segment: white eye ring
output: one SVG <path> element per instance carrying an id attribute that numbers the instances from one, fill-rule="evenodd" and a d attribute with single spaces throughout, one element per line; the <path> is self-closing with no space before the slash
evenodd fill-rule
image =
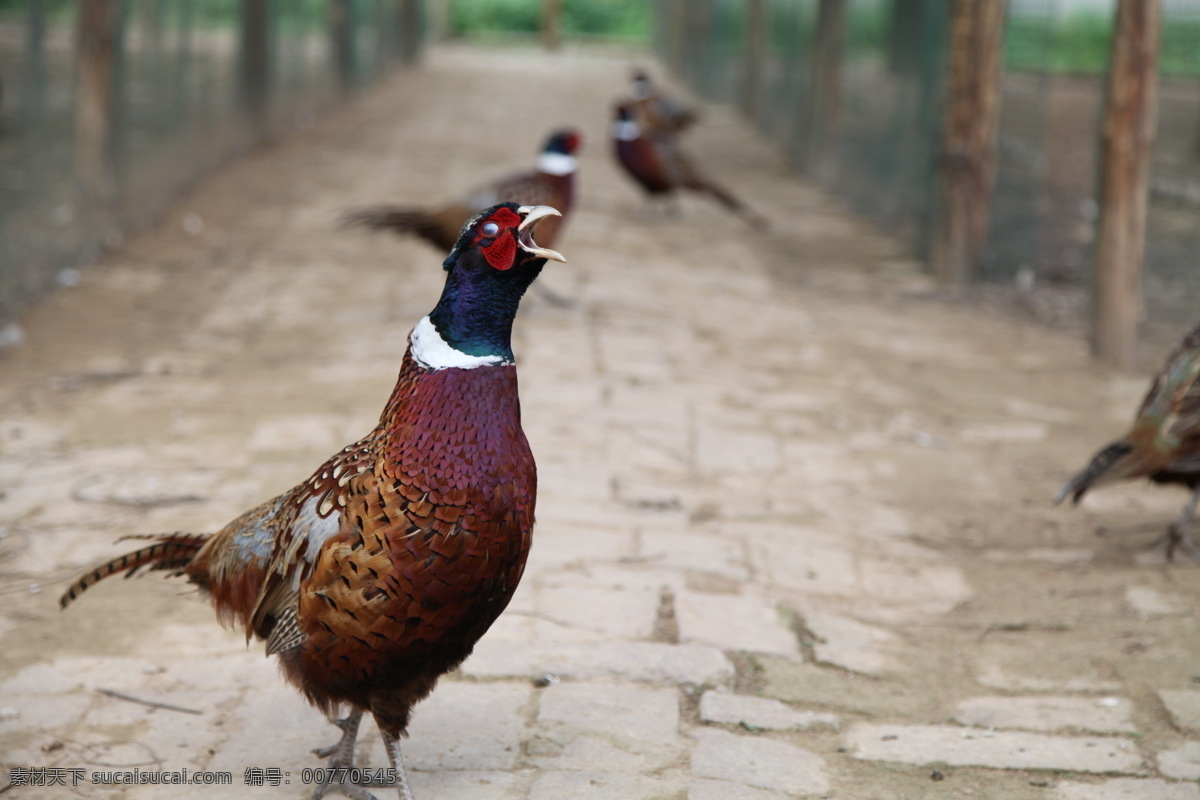
<path id="1" fill-rule="evenodd" d="M 500 232 L 500 228 L 498 224 L 494 222 L 488 222 L 482 226 L 481 231 L 485 237 L 494 237 Z"/>

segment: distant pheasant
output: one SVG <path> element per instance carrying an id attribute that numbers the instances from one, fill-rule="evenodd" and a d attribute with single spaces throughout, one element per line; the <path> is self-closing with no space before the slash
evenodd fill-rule
<path id="1" fill-rule="evenodd" d="M 344 224 L 419 236 L 442 252 L 453 246 L 464 223 L 480 210 L 501 202 L 514 202 L 526 205 L 547 205 L 560 210 L 561 218 L 545 222 L 539 230 L 539 237 L 546 247 L 552 247 L 571 213 L 575 196 L 575 175 L 578 165 L 576 155 L 583 145 L 583 134 L 575 129 L 557 130 L 548 137 L 532 171 L 510 174 L 476 190 L 469 195 L 439 208 L 425 209 L 394 206 L 371 206 L 349 212 L 342 219 Z"/>
<path id="2" fill-rule="evenodd" d="M 765 230 L 769 225 L 764 218 L 751 210 L 729 191 L 703 176 L 679 147 L 673 136 L 649 136 L 637 120 L 637 113 L 630 102 L 622 102 L 615 105 L 612 135 L 615 157 L 625 170 L 651 197 L 671 197 L 679 190 L 684 189 L 709 195 L 724 206 L 739 215 L 750 225 L 759 230 Z"/>
<path id="3" fill-rule="evenodd" d="M 631 100 L 636 108 L 638 121 L 653 132 L 663 132 L 671 134 L 678 134 L 695 124 L 699 118 L 699 114 L 693 109 L 683 106 L 674 99 L 657 88 L 645 70 L 637 69 L 632 73 Z"/>
<path id="4" fill-rule="evenodd" d="M 444 265 L 448 273 L 440 301 L 413 329 L 395 387 L 375 429 L 325 462 L 303 483 L 249 511 L 215 534 L 180 533 L 140 536 L 154 543 L 101 565 L 75 582 L 60 599 L 64 608 L 91 585 L 112 574 L 148 568 L 185 576 L 209 594 L 221 622 L 240 625 L 248 635 L 266 640 L 267 655 L 278 653 L 285 676 L 328 716 L 348 705 L 340 742 L 318 754 L 331 757 L 330 767 L 352 769 L 356 736 L 363 712 L 370 711 L 379 727 L 393 767 L 401 800 L 412 800 L 399 746 L 413 706 L 430 692 L 440 676 L 460 663 L 507 605 L 521 577 L 531 541 L 536 491 L 536 469 L 521 423 L 510 330 L 522 296 L 549 259 L 564 260 L 557 252 L 538 246 L 531 236 L 535 225 L 559 213 L 552 208 L 501 204 L 482 212 L 465 226 Z M 360 800 L 371 796 L 363 787 L 341 780 L 340 790 Z M 333 784 L 326 782 L 312 797 L 320 799 Z"/>
<path id="5" fill-rule="evenodd" d="M 1200 562 L 1200 550 L 1191 539 L 1191 526 L 1200 497 L 1200 325 L 1196 325 L 1173 351 L 1156 377 L 1138 412 L 1132 427 L 1124 437 L 1099 450 L 1084 470 L 1070 479 L 1056 494 L 1054 501 L 1058 503 L 1070 496 L 1076 504 L 1091 489 L 1121 480 L 1147 478 L 1156 483 L 1184 485 L 1193 492 L 1180 517 L 1173 521 L 1160 541 L 1167 540 L 1167 558 L 1172 561 L 1176 550 L 1181 547 L 1194 559 Z"/>

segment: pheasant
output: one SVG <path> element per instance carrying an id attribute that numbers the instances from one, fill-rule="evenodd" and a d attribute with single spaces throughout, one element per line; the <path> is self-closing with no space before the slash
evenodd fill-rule
<path id="1" fill-rule="evenodd" d="M 1173 521 L 1164 535 L 1156 543 L 1166 540 L 1168 560 L 1173 560 L 1175 551 L 1181 547 L 1195 560 L 1200 561 L 1200 550 L 1191 539 L 1190 530 L 1200 496 L 1200 325 L 1196 325 L 1170 355 L 1156 376 L 1128 432 L 1120 439 L 1107 445 L 1094 455 L 1085 469 L 1064 484 L 1053 499 L 1056 504 L 1070 496 L 1076 505 L 1089 490 L 1116 481 L 1146 477 L 1156 483 L 1184 485 L 1193 492 L 1180 517 Z"/>
<path id="2" fill-rule="evenodd" d="M 636 69 L 632 75 L 631 98 L 640 121 L 647 128 L 654 132 L 663 132 L 671 134 L 681 133 L 698 121 L 700 115 L 692 109 L 682 106 L 670 96 L 657 89 L 646 70 Z"/>
<path id="3" fill-rule="evenodd" d="M 615 157 L 625 170 L 651 197 L 672 197 L 680 188 L 707 194 L 727 208 L 738 214 L 755 229 L 764 230 L 768 227 L 766 220 L 748 208 L 729 191 L 703 176 L 679 147 L 673 135 L 648 135 L 638 121 L 634 106 L 628 102 L 621 102 L 615 106 L 612 136 Z"/>
<path id="4" fill-rule="evenodd" d="M 352 768 L 356 735 L 363 714 L 370 711 L 380 730 L 395 773 L 400 800 L 412 800 L 399 745 L 413 706 L 430 692 L 441 675 L 462 662 L 509 602 L 522 574 L 531 540 L 536 494 L 536 467 L 521 425 L 511 332 L 519 301 L 549 259 L 563 261 L 561 254 L 536 244 L 531 234 L 537 223 L 559 215 L 554 208 L 502 203 L 469 220 L 443 265 L 448 273 L 440 300 L 412 330 L 395 387 L 375 429 L 327 460 L 306 481 L 240 516 L 215 534 L 179 533 L 139 536 L 153 543 L 94 568 L 69 587 L 59 601 L 64 608 L 93 584 L 117 572 L 131 575 L 142 568 L 184 575 L 209 595 L 221 622 L 243 627 L 247 636 L 265 639 L 267 655 L 278 654 L 285 677 L 332 720 L 337 709 L 349 707 L 337 745 L 317 752 L 335 768 Z M 339 789 L 353 798 L 372 798 L 364 787 L 343 780 Z M 312 797 L 320 799 L 333 784 L 324 783 Z"/>
<path id="5" fill-rule="evenodd" d="M 576 129 L 563 129 L 554 132 L 548 137 L 532 171 L 510 174 L 476 190 L 467 196 L 437 209 L 424 209 L 393 206 L 372 206 L 352 211 L 342 217 L 343 224 L 415 235 L 443 251 L 454 245 L 461 227 L 472 215 L 496 203 L 510 201 L 528 205 L 547 205 L 560 210 L 561 218 L 545 222 L 539 230 L 539 236 L 545 246 L 552 247 L 571 212 L 574 202 L 577 161 L 576 154 L 583 145 L 583 134 Z"/>

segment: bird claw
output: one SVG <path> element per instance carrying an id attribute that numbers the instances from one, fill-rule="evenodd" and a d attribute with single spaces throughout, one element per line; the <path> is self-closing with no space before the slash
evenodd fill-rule
<path id="1" fill-rule="evenodd" d="M 378 800 L 376 796 L 361 786 L 352 782 L 348 779 L 323 782 L 314 792 L 310 800 L 321 800 L 331 789 L 339 792 L 352 800 Z"/>
<path id="2" fill-rule="evenodd" d="M 380 779 L 372 779 L 361 782 L 353 782 L 352 777 L 360 772 L 354 765 L 352 758 L 344 761 L 335 756 L 330 761 L 327 767 L 320 770 L 322 781 L 313 792 L 310 800 L 320 800 L 331 790 L 339 792 L 352 800 L 379 800 L 365 787 L 384 788 L 396 786 L 396 782 Z"/>
<path id="3" fill-rule="evenodd" d="M 350 756 L 348 765 L 330 763 L 330 766 L 352 766 L 353 746 L 357 736 L 357 731 L 361 718 L 361 712 L 343 718 L 331 720 L 333 724 L 343 731 L 343 736 L 335 743 L 327 747 L 311 749 L 312 753 L 320 758 L 331 758 L 335 761 L 339 760 L 337 756 L 340 750 L 347 748 L 347 739 L 349 739 L 348 747 Z M 347 728 L 352 724 L 352 729 Z"/>
<path id="4" fill-rule="evenodd" d="M 1167 561 L 1173 563 L 1176 551 L 1181 549 L 1194 561 L 1200 563 L 1200 549 L 1192 540 L 1190 534 L 1190 526 L 1185 525 L 1176 520 L 1171 523 L 1165 533 L 1154 542 L 1152 546 L 1157 546 L 1166 540 L 1166 553 Z"/>
<path id="5" fill-rule="evenodd" d="M 335 744 L 328 747 L 312 749 L 312 752 L 320 758 L 329 758 L 328 765 L 320 770 L 321 782 L 313 792 L 310 800 L 320 800 L 332 789 L 354 800 L 378 800 L 365 786 L 384 787 L 396 785 L 392 782 L 382 781 L 355 782 L 350 778 L 357 774 L 361 774 L 354 764 L 354 748 L 362 715 L 362 711 L 354 711 L 345 718 L 331 721 L 344 732 L 342 736 Z"/>

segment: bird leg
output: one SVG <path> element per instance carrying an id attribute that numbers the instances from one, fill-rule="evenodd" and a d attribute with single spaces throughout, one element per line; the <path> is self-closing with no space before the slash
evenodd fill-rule
<path id="1" fill-rule="evenodd" d="M 327 766 L 322 772 L 322 781 L 312 795 L 311 800 L 321 800 L 330 789 L 335 789 L 353 800 L 377 800 L 374 796 L 361 785 L 351 781 L 349 775 L 355 770 L 354 751 L 358 732 L 363 714 L 362 710 L 352 709 L 345 719 L 333 720 L 333 723 L 343 731 L 342 737 L 333 745 L 311 751 L 320 758 L 330 758 Z"/>
<path id="2" fill-rule="evenodd" d="M 392 734 L 381 728 L 380 732 L 386 747 L 392 766 L 396 773 L 399 800 L 415 800 L 407 778 L 400 747 L 399 736 Z"/>
<path id="3" fill-rule="evenodd" d="M 332 757 L 333 760 L 346 764 L 353 764 L 353 751 L 362 717 L 364 712 L 353 708 L 345 719 L 331 720 L 333 724 L 342 730 L 343 734 L 337 743 L 328 747 L 315 749 L 312 752 L 319 757 L 324 758 Z"/>
<path id="4" fill-rule="evenodd" d="M 1193 493 L 1180 516 L 1170 524 L 1165 535 L 1156 540 L 1155 545 L 1159 544 L 1165 539 L 1167 543 L 1167 561 L 1173 561 L 1176 549 L 1182 548 L 1193 560 L 1200 562 L 1200 550 L 1191 538 L 1191 524 L 1194 518 L 1200 498 L 1200 486 Z"/>

